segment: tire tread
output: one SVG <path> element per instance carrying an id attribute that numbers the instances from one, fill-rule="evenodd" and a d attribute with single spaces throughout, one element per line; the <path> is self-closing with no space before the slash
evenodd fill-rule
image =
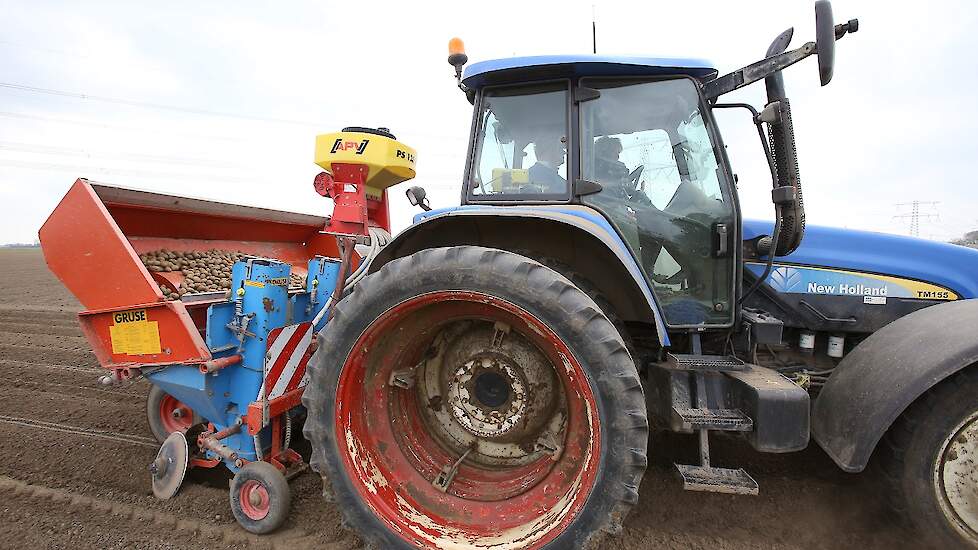
<path id="1" fill-rule="evenodd" d="M 335 315 L 330 324 L 346 321 L 344 311 L 362 312 L 372 297 L 396 285 L 430 282 L 425 277 L 425 273 L 453 265 L 456 280 L 465 279 L 466 271 L 480 268 L 523 281 L 533 294 L 537 303 L 555 305 L 577 325 L 595 336 L 592 340 L 606 357 L 606 371 L 592 374 L 593 385 L 603 401 L 628 414 L 614 415 L 607 420 L 616 439 L 611 447 L 626 453 L 619 461 L 620 467 L 604 488 L 610 493 L 609 508 L 593 521 L 593 530 L 575 542 L 575 546 L 588 547 L 599 533 L 620 533 L 622 520 L 638 500 L 638 488 L 648 463 L 647 452 L 649 429 L 643 390 L 626 339 L 627 335 L 615 325 L 612 311 L 592 297 L 571 278 L 557 270 L 520 255 L 500 250 L 471 246 L 428 249 L 390 262 L 374 273 L 366 277 L 345 297 L 335 305 Z M 303 432 L 312 445 L 310 465 L 322 478 L 325 486 L 329 484 L 330 469 L 325 447 L 337 445 L 328 420 L 322 412 L 327 398 L 331 363 L 346 361 L 346 352 L 354 343 L 336 341 L 338 331 L 331 331 L 328 326 L 319 334 L 319 347 L 308 367 L 311 379 L 301 399 L 309 412 Z M 367 544 L 379 548 L 388 548 L 397 544 L 378 529 L 365 528 L 363 506 L 341 491 L 336 491 L 337 504 L 346 525 L 359 526 L 358 533 Z"/>

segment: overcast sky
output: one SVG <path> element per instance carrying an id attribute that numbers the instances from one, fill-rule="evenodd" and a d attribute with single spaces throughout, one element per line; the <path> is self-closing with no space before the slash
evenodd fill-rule
<path id="1" fill-rule="evenodd" d="M 29 241 L 76 177 L 150 190 L 326 215 L 331 205 L 312 190 L 314 136 L 350 125 L 385 126 L 418 151 L 418 178 L 436 207 L 457 204 L 472 107 L 454 85 L 452 69 L 445 61 L 447 39 L 456 35 L 464 38 L 471 61 L 516 55 L 590 52 L 592 12 L 596 8 L 598 53 L 705 57 L 724 73 L 761 58 L 772 38 L 790 25 L 796 28 L 793 48 L 814 37 L 813 1 L 721 2 L 507 1 L 446 3 L 444 7 L 422 2 L 136 2 L 0 0 L 0 242 Z M 922 206 L 921 237 L 946 240 L 978 227 L 978 188 L 973 180 L 978 120 L 974 90 L 978 88 L 978 4 L 936 1 L 919 4 L 838 0 L 832 4 L 837 22 L 859 16 L 862 30 L 837 42 L 835 79 L 820 89 L 814 57 L 785 71 L 794 116 L 809 223 L 907 234 L 909 206 L 896 206 L 913 200 L 939 202 Z M 771 217 L 769 176 L 748 116 L 724 112 L 720 124 L 739 183 L 743 211 L 750 217 Z M 395 231 L 407 225 L 414 211 L 403 198 L 403 184 L 392 192 Z M 762 105 L 763 84 L 729 97 Z"/>

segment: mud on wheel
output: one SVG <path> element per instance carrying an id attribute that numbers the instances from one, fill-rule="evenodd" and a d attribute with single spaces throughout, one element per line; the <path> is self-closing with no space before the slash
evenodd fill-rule
<path id="1" fill-rule="evenodd" d="M 530 259 L 504 251 L 475 247 L 429 249 L 390 263 L 360 283 L 352 294 L 338 304 L 334 316 L 320 337 L 319 351 L 310 363 L 311 380 L 302 400 L 309 411 L 304 433 L 313 446 L 312 467 L 332 481 L 332 489 L 347 520 L 369 543 L 382 548 L 466 546 L 501 548 L 583 547 L 597 531 L 615 532 L 632 504 L 645 468 L 648 430 L 643 394 L 636 370 L 619 333 L 591 298 L 558 273 Z"/>

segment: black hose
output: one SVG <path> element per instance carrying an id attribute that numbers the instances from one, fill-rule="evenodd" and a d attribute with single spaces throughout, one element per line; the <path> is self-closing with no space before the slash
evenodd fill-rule
<path id="1" fill-rule="evenodd" d="M 754 293 L 767 278 L 772 270 L 781 230 L 781 216 L 780 207 L 776 207 L 775 227 L 771 239 L 771 243 L 767 253 L 768 257 L 764 272 L 740 298 L 740 304 L 743 304 L 746 299 Z"/>

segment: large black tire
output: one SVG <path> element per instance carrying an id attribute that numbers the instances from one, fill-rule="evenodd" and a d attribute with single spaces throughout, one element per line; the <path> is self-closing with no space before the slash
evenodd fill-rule
<path id="1" fill-rule="evenodd" d="M 915 532 L 921 546 L 938 549 L 951 548 L 978 548 L 978 531 L 975 524 L 975 514 L 978 509 L 978 455 L 975 451 L 978 428 L 978 367 L 973 366 L 942 382 L 915 402 L 894 424 L 884 438 L 880 464 L 884 482 L 888 488 L 889 504 Z M 970 495 L 970 506 L 961 506 L 961 500 L 956 501 L 958 506 L 969 511 L 970 521 L 963 518 L 948 498 L 949 491 L 956 494 Z M 943 469 L 950 465 L 965 466 L 966 476 L 953 476 L 954 484 L 946 485 L 942 483 Z M 964 433 L 970 423 L 970 432 Z"/>
<path id="2" fill-rule="evenodd" d="M 600 435 L 600 452 L 589 493 L 560 530 L 552 529 L 544 546 L 531 541 L 526 547 L 585 548 L 601 533 L 619 534 L 624 518 L 638 499 L 638 488 L 647 465 L 648 424 L 643 391 L 637 372 L 620 334 L 591 298 L 561 274 L 526 257 L 496 249 L 464 246 L 425 250 L 391 262 L 359 283 L 353 292 L 336 305 L 334 317 L 319 336 L 319 347 L 309 366 L 311 379 L 302 398 L 308 412 L 304 432 L 313 449 L 311 467 L 323 476 L 347 523 L 370 545 L 379 548 L 415 548 L 372 511 L 359 489 L 359 484 L 344 462 L 347 443 L 337 439 L 337 389 L 349 361 L 369 350 L 353 348 L 379 319 L 419 297 L 448 291 L 471 292 L 507 302 L 546 324 L 582 369 L 594 401 Z M 398 479 L 386 488 L 405 481 Z"/>
<path id="3" fill-rule="evenodd" d="M 280 527 L 288 516 L 291 504 L 291 495 L 288 483 L 283 473 L 275 466 L 267 462 L 258 461 L 247 464 L 236 473 L 230 484 L 229 493 L 230 507 L 235 518 L 244 529 L 254 534 L 266 534 Z"/>
<path id="4" fill-rule="evenodd" d="M 199 415 L 165 392 L 154 384 L 148 393 L 147 402 L 147 419 L 152 435 L 162 444 L 171 433 L 177 431 L 185 432 L 190 427 L 203 421 Z M 188 411 L 183 419 L 165 418 L 166 411 L 171 411 L 176 407 Z"/>

